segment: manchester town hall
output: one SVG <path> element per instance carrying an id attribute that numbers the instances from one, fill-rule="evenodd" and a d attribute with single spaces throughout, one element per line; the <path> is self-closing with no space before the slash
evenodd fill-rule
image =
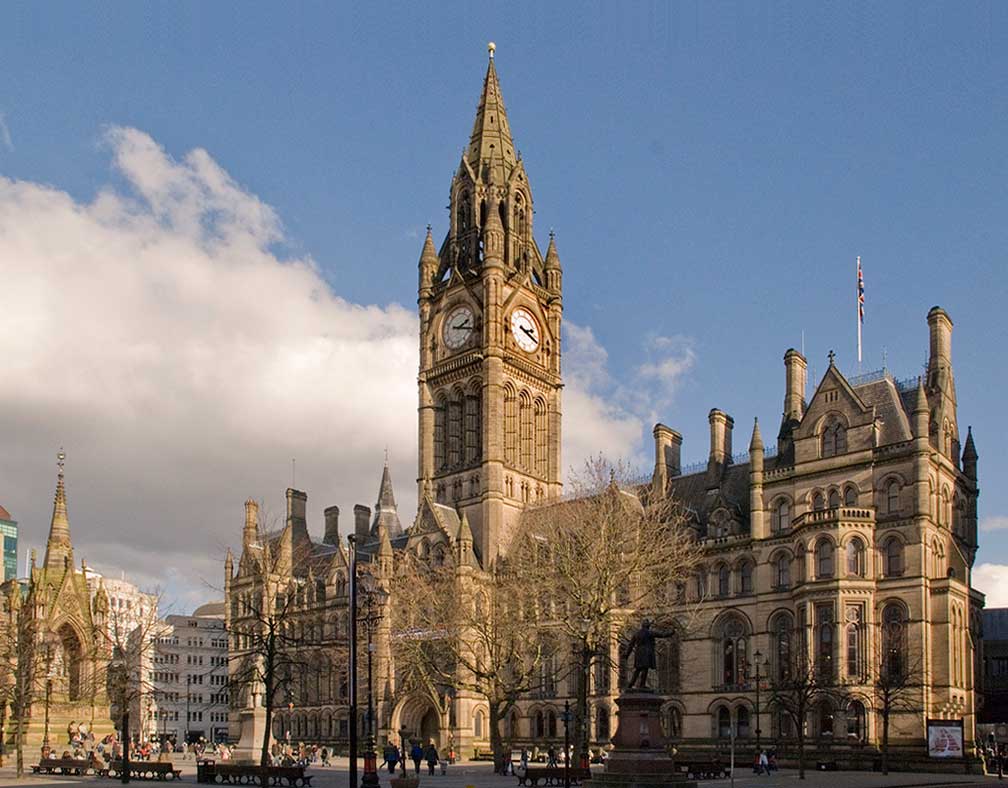
<path id="1" fill-rule="evenodd" d="M 962 719 L 967 752 L 972 748 L 983 598 L 969 582 L 977 547 L 977 454 L 972 434 L 958 426 L 950 314 L 936 306 L 925 314 L 930 353 L 924 377 L 900 380 L 884 371 L 849 377 L 832 360 L 808 396 L 806 357 L 792 348 L 783 354 L 783 412 L 773 449 L 763 442 L 767 424 L 744 429 L 748 451 L 735 452 L 734 418 L 716 407 L 709 412 L 709 459 L 688 469 L 680 463 L 682 435 L 662 423 L 653 427 L 655 463 L 647 493 L 678 498 L 702 549 L 702 563 L 685 592 L 700 612 L 682 637 L 661 641 L 653 688 L 664 696 L 665 729 L 681 752 L 726 750 L 730 737 L 761 741 L 786 755 L 796 732 L 787 717 L 767 705 L 768 683 L 780 677 L 798 649 L 813 657 L 822 679 L 845 688 L 842 701 L 824 697 L 811 706 L 804 730 L 810 748 L 848 766 L 871 767 L 883 738 L 875 680 L 884 661 L 897 659 L 921 679 L 904 711 L 893 716 L 889 740 L 910 759 L 925 758 L 926 719 Z M 387 463 L 374 509 L 355 506 L 351 528 L 361 559 L 381 582 L 390 579 L 402 550 L 466 572 L 486 572 L 501 553 L 524 507 L 560 496 L 562 266 L 552 233 L 544 253 L 533 232 L 533 190 L 512 138 L 492 51 L 470 138 L 450 185 L 450 227 L 439 246 L 428 229 L 419 260 L 418 511 L 408 528 L 400 522 Z M 324 538 L 314 541 L 305 522 L 306 493 L 288 489 L 286 521 L 272 532 L 262 524 L 254 501 L 247 502 L 241 554 L 226 561 L 227 626 L 238 632 L 252 597 L 265 598 L 265 581 L 288 606 L 284 624 L 302 635 L 309 666 L 275 700 L 274 737 L 345 745 L 350 725 L 346 671 L 348 546 L 336 506 L 325 509 Z M 401 731 L 467 758 L 489 750 L 488 711 L 483 699 L 449 686 L 425 693 L 399 685 L 387 614 L 377 624 L 373 649 L 378 739 L 398 741 Z M 560 657 L 553 678 L 512 707 L 501 732 L 511 745 L 544 748 L 563 743 L 563 702 L 574 699 L 575 683 Z M 589 673 L 590 746 L 606 748 L 615 726 L 615 702 L 623 673 L 617 660 L 598 660 Z M 247 689 L 233 692 L 230 735 L 236 740 L 260 694 Z M 232 671 L 251 655 L 251 643 L 232 635 Z"/>

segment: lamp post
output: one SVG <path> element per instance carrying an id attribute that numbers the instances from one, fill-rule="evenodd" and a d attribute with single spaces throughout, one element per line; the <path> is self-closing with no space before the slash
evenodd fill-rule
<path id="1" fill-rule="evenodd" d="M 405 724 L 402 724 L 400 731 L 400 737 L 402 748 L 401 758 L 402 770 L 402 778 L 405 780 L 407 776 L 407 769 L 406 765 L 407 755 L 407 736 L 408 730 Z"/>
<path id="2" fill-rule="evenodd" d="M 569 765 L 570 767 L 570 753 L 569 749 L 570 745 L 569 728 L 571 718 L 570 705 L 569 700 L 565 700 L 564 711 L 562 715 L 562 719 L 564 723 L 564 784 L 565 788 L 570 788 Z"/>
<path id="3" fill-rule="evenodd" d="M 375 628 L 382 617 L 381 611 L 388 598 L 387 592 L 379 586 L 373 575 L 366 573 L 359 579 L 364 603 L 363 615 L 358 616 L 357 621 L 364 624 L 367 637 L 367 739 L 364 757 L 364 771 L 361 782 L 362 788 L 374 788 L 380 784 L 377 771 L 376 736 L 376 724 L 373 693 L 373 664 L 372 656 L 374 651 L 373 634 Z"/>
<path id="4" fill-rule="evenodd" d="M 189 737 L 190 733 L 189 726 L 190 719 L 191 685 L 191 674 L 187 674 L 186 679 L 187 692 L 186 697 L 186 717 L 185 734 L 183 746 L 187 747 L 189 743 Z"/>
<path id="5" fill-rule="evenodd" d="M 356 552 L 357 548 L 355 535 L 351 534 L 348 538 L 349 546 L 349 642 L 348 657 L 349 691 L 350 695 L 349 702 L 349 788 L 357 788 L 357 767 L 358 745 L 357 729 L 358 725 L 357 704 L 357 590 Z"/>
<path id="6" fill-rule="evenodd" d="M 755 650 L 753 657 L 753 663 L 755 667 L 755 673 L 754 677 L 755 685 L 755 724 L 756 746 L 757 758 L 761 751 L 760 705 L 760 685 L 761 679 L 760 672 L 760 668 L 763 663 L 763 656 L 759 650 Z"/>

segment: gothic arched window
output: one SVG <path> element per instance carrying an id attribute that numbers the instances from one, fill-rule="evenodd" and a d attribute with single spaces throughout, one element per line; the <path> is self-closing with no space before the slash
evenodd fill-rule
<path id="1" fill-rule="evenodd" d="M 467 465 L 479 462 L 481 451 L 481 433 L 480 394 L 479 389 L 466 393 L 464 401 L 465 405 L 465 457 Z"/>
<path id="2" fill-rule="evenodd" d="M 827 538 L 821 538 L 816 546 L 816 553 L 817 579 L 833 578 L 834 574 L 834 547 L 831 541 Z"/>
<path id="3" fill-rule="evenodd" d="M 748 634 L 745 624 L 736 616 L 730 615 L 719 624 L 718 631 L 720 670 L 723 685 L 732 686 L 744 684 L 748 679 Z"/>
<path id="4" fill-rule="evenodd" d="M 821 511 L 825 509 L 825 499 L 821 492 L 816 492 L 812 499 L 813 509 L 815 511 Z"/>
<path id="5" fill-rule="evenodd" d="M 775 586 L 779 589 L 787 589 L 790 585 L 790 569 L 791 557 L 786 553 L 780 553 L 775 560 Z"/>
<path id="6" fill-rule="evenodd" d="M 781 499 L 776 505 L 773 511 L 772 520 L 772 528 L 775 533 L 780 533 L 784 532 L 790 528 L 790 502 L 786 499 Z"/>
<path id="7" fill-rule="evenodd" d="M 720 564 L 718 571 L 718 596 L 725 597 L 729 595 L 730 591 L 730 570 L 726 564 Z"/>
<path id="8" fill-rule="evenodd" d="M 772 669 L 777 681 L 786 681 L 791 675 L 791 637 L 792 623 L 790 617 L 785 614 L 780 614 L 775 619 L 772 627 L 773 647 L 773 656 L 774 662 Z"/>
<path id="9" fill-rule="evenodd" d="M 829 492 L 828 503 L 830 509 L 836 509 L 840 507 L 841 503 L 841 499 L 839 491 L 834 489 Z"/>
<path id="10" fill-rule="evenodd" d="M 462 431 L 462 396 L 459 392 L 455 392 L 448 404 L 448 455 L 447 462 L 449 467 L 456 467 L 461 464 L 463 456 L 462 451 L 463 436 Z"/>
<path id="11" fill-rule="evenodd" d="M 817 619 L 817 673 L 828 681 L 834 677 L 834 652 L 835 648 L 834 635 L 834 620 L 832 606 L 817 607 L 816 613 Z"/>
<path id="12" fill-rule="evenodd" d="M 890 481 L 886 489 L 886 510 L 888 514 L 897 514 L 900 510 L 900 488 L 898 482 L 894 480 Z"/>
<path id="13" fill-rule="evenodd" d="M 753 564 L 747 560 L 740 565 L 739 572 L 739 590 L 741 594 L 749 594 L 753 592 Z"/>
<path id="14" fill-rule="evenodd" d="M 439 470 L 445 467 L 446 463 L 446 413 L 447 405 L 444 396 L 439 396 L 435 402 L 434 413 L 434 458 L 435 470 Z"/>
<path id="15" fill-rule="evenodd" d="M 545 402 L 541 398 L 536 400 L 534 405 L 535 433 L 535 472 L 542 477 L 547 476 L 547 415 Z"/>
<path id="16" fill-rule="evenodd" d="M 847 486 L 844 491 L 844 506 L 851 507 L 856 506 L 857 502 L 857 492 L 853 486 Z"/>
<path id="17" fill-rule="evenodd" d="M 897 680 L 903 676 L 905 665 L 904 653 L 905 649 L 905 635 L 906 619 L 903 607 L 897 603 L 890 603 L 883 609 L 882 618 L 883 630 L 882 634 L 883 668 L 889 679 Z"/>
<path id="18" fill-rule="evenodd" d="M 903 546 L 901 541 L 897 537 L 893 536 L 885 543 L 884 550 L 884 572 L 886 577 L 896 577 L 903 575 Z"/>
<path id="19" fill-rule="evenodd" d="M 533 468 L 533 452 L 534 436 L 533 407 L 531 398 L 527 391 L 522 391 L 520 395 L 519 427 L 520 431 L 520 466 L 528 471 Z"/>
<path id="20" fill-rule="evenodd" d="M 505 460 L 510 465 L 515 467 L 518 463 L 518 428 L 517 399 L 514 389 L 509 385 L 505 387 L 504 400 L 504 430 Z"/>
<path id="21" fill-rule="evenodd" d="M 717 712 L 717 734 L 718 738 L 727 739 L 731 738 L 732 732 L 731 727 L 731 717 L 729 709 L 725 706 L 720 706 Z"/>
<path id="22" fill-rule="evenodd" d="M 864 742 L 866 738 L 866 715 L 865 706 L 859 701 L 853 700 L 848 703 L 846 711 L 847 735 L 849 739 L 853 739 L 859 742 Z"/>
<path id="23" fill-rule="evenodd" d="M 859 538 L 855 537 L 848 541 L 846 549 L 847 567 L 847 574 L 851 576 L 862 577 L 865 575 L 865 549 L 864 544 Z"/>

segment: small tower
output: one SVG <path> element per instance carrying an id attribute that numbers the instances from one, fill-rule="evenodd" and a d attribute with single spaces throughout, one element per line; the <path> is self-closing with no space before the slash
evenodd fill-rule
<path id="1" fill-rule="evenodd" d="M 51 521 L 44 562 L 44 566 L 47 571 L 54 572 L 62 569 L 73 570 L 74 562 L 73 549 L 70 535 L 64 479 L 64 466 L 66 455 L 61 447 L 57 455 L 58 475 Z"/>
<path id="2" fill-rule="evenodd" d="M 763 496 L 764 466 L 764 446 L 761 436 L 757 419 L 755 419 L 749 448 L 750 462 L 750 510 L 751 538 L 760 539 L 766 538 L 765 516 Z"/>

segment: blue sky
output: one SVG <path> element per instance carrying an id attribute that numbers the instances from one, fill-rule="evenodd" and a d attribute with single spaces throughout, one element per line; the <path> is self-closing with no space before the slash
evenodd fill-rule
<path id="1" fill-rule="evenodd" d="M 920 374 L 927 347 L 926 313 L 933 304 L 945 306 L 955 322 L 953 349 L 961 430 L 972 424 L 980 458 L 982 561 L 1008 568 L 1008 511 L 1003 406 L 1008 195 L 1008 6 L 997 4 L 648 3 L 266 5 L 255 3 L 12 5 L 0 30 L 0 175 L 12 182 L 52 187 L 78 213 L 86 205 L 100 215 L 104 193 L 124 198 L 124 217 L 149 209 L 154 231 L 183 227 L 183 215 L 157 206 L 206 173 L 196 162 L 182 181 L 151 187 L 149 166 L 176 167 L 200 149 L 242 190 L 241 207 L 269 205 L 276 221 L 257 226 L 254 242 L 288 269 L 314 268 L 338 305 L 368 305 L 366 337 L 408 336 L 423 229 L 429 221 L 443 238 L 449 180 L 468 137 L 492 38 L 511 126 L 531 177 L 540 244 L 554 227 L 565 272 L 565 318 L 572 324 L 570 373 L 615 426 L 598 434 L 598 448 L 644 457 L 655 417 L 684 433 L 686 461 L 706 458 L 708 410 L 716 405 L 735 417 L 742 450 L 754 415 L 776 431 L 783 397 L 783 352 L 804 340 L 811 371 L 821 376 L 832 348 L 843 371 L 855 374 L 854 257 L 861 254 L 866 279 L 865 371 L 886 365 L 898 378 Z M 241 501 L 250 494 L 281 502 L 293 452 L 308 481 L 343 507 L 373 500 L 384 444 L 390 442 L 397 490 L 407 509 L 414 470 L 413 399 L 404 399 L 406 413 L 376 425 L 373 437 L 335 432 L 326 446 L 253 444 L 254 470 L 239 473 L 224 434 L 216 463 L 202 467 L 196 449 L 172 451 L 173 480 L 120 486 L 107 478 L 118 465 L 162 455 L 156 435 L 117 445 L 108 434 L 131 430 L 97 419 L 93 431 L 64 390 L 90 375 L 85 368 L 61 385 L 51 419 L 42 404 L 7 411 L 3 503 L 37 543 L 48 519 L 54 446 L 73 437 L 67 474 L 77 473 L 78 541 L 147 578 L 157 575 L 142 555 L 164 545 L 121 553 L 95 531 L 130 540 L 140 521 L 171 529 L 164 500 L 203 500 L 182 518 L 218 528 L 212 544 L 193 534 L 182 540 L 208 556 L 240 531 Z M 363 365 L 355 382 L 333 373 L 347 391 L 370 386 L 413 388 L 413 369 L 390 361 L 380 372 Z M 221 325 L 228 306 L 195 307 L 183 287 L 172 297 L 177 320 Z M 339 410 L 338 398 L 300 405 L 297 379 L 318 360 L 307 357 L 282 400 L 291 411 Z M 270 288 L 243 295 L 249 322 L 280 308 Z M 11 376 L 47 374 L 25 348 Z M 63 310 L 44 318 L 56 334 L 80 332 Z M 105 326 L 118 307 L 101 304 L 77 318 Z M 179 552 L 169 587 L 195 576 Z M 198 205 L 203 226 L 235 207 Z M 255 430 L 299 433 L 286 415 Z M 140 490 L 171 489 L 153 511 Z M 199 422 L 200 404 L 177 410 L 182 424 Z M 122 128 L 150 136 L 166 163 Z M 350 467 L 354 490 L 327 480 Z M 17 343 L 23 324 L 8 316 L 8 340 Z M 174 325 L 164 320 L 164 349 L 171 350 Z M 218 525 L 217 505 L 235 525 Z M 124 399 L 139 414 L 148 405 Z"/>

